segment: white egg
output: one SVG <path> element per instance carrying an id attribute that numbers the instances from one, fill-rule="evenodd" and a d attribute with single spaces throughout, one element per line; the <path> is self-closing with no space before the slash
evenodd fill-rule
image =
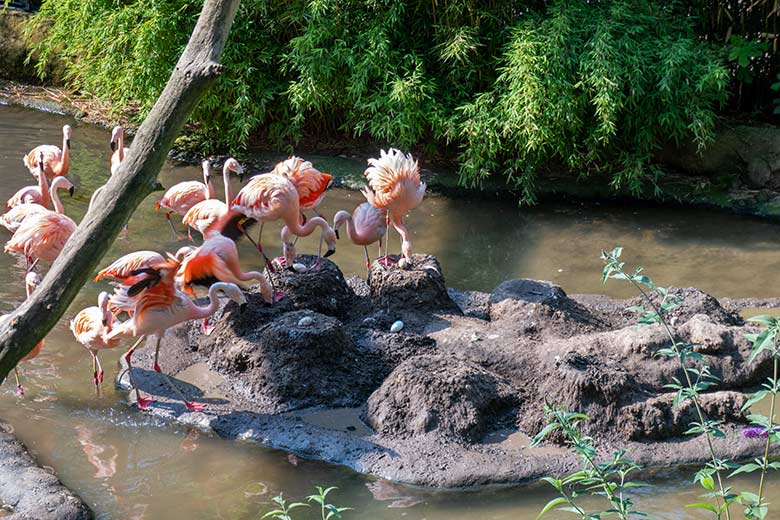
<path id="1" fill-rule="evenodd" d="M 310 316 L 304 316 L 299 320 L 298 325 L 300 327 L 307 327 L 311 325 L 313 323 L 314 319 Z"/>
<path id="2" fill-rule="evenodd" d="M 305 272 L 309 269 L 308 268 L 305 264 L 299 263 L 295 263 L 291 266 L 296 272 L 301 273 Z"/>
<path id="3" fill-rule="evenodd" d="M 390 331 L 394 333 L 399 332 L 403 329 L 404 325 L 403 321 L 399 320 L 396 320 L 392 325 L 390 329 Z"/>

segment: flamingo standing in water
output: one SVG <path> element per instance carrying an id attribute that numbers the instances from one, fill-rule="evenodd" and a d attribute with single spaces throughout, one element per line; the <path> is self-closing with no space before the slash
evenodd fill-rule
<path id="1" fill-rule="evenodd" d="M 153 399 L 142 397 L 133 373 L 131 361 L 132 355 L 145 336 L 156 335 L 154 368 L 182 399 L 186 408 L 191 411 L 201 411 L 203 404 L 189 401 L 161 370 L 158 363 L 159 352 L 162 338 L 167 329 L 186 321 L 206 318 L 214 314 L 219 308 L 218 294 L 222 293 L 243 307 L 248 302 L 238 286 L 228 283 L 216 283 L 209 288 L 209 305 L 198 306 L 183 293 L 175 288 L 174 276 L 181 265 L 175 258 L 171 258 L 163 264 L 144 269 L 138 274 L 127 279 L 115 289 L 111 302 L 118 309 L 133 309 L 132 318 L 114 327 L 106 337 L 111 340 L 120 336 L 140 337 L 123 357 L 127 363 L 132 386 L 136 392 L 137 406 L 145 410 Z"/>
<path id="2" fill-rule="evenodd" d="M 76 228 L 76 224 L 69 216 L 48 210 L 28 216 L 22 221 L 17 230 L 5 246 L 4 251 L 24 254 L 29 266 L 39 260 L 51 263 L 58 257 L 64 246 Z"/>
<path id="3" fill-rule="evenodd" d="M 323 217 L 313 217 L 302 225 L 300 221 L 300 214 L 299 195 L 291 181 L 283 176 L 272 173 L 253 176 L 232 202 L 232 209 L 252 219 L 262 222 L 274 221 L 281 219 L 286 224 L 282 230 L 282 238 L 284 250 L 284 258 L 278 259 L 291 268 L 295 254 L 293 235 L 300 236 L 309 236 L 317 227 L 321 228 L 320 257 L 322 241 L 326 242 L 328 249 L 324 256 L 327 257 L 336 252 L 336 234 Z M 258 241 L 258 249 L 262 252 L 261 246 Z"/>
<path id="4" fill-rule="evenodd" d="M 334 222 L 333 227 L 338 239 L 340 227 L 346 223 L 347 234 L 349 239 L 355 244 L 364 247 L 366 264 L 368 270 L 370 267 L 370 259 L 368 251 L 368 245 L 378 242 L 381 251 L 381 241 L 387 230 L 387 225 L 386 220 L 387 216 L 386 212 L 373 206 L 369 202 L 365 202 L 356 207 L 352 214 L 345 211 L 338 211 L 334 217 Z"/>
<path id="5" fill-rule="evenodd" d="M 13 233 L 17 231 L 24 219 L 31 215 L 45 212 L 49 210 L 41 204 L 32 202 L 15 205 L 7 212 L 0 217 L 0 224 Z M 70 195 L 73 195 L 74 185 L 65 177 L 56 177 L 49 188 L 49 197 L 53 204 L 56 213 L 64 214 L 64 207 L 59 197 L 58 192 L 59 189 L 67 189 Z"/>
<path id="6" fill-rule="evenodd" d="M 104 373 L 97 354 L 101 350 L 116 347 L 119 343 L 119 338 L 107 339 L 107 334 L 111 332 L 114 316 L 108 308 L 109 296 L 107 292 L 101 292 L 98 297 L 98 306 L 91 306 L 80 311 L 70 322 L 70 329 L 78 342 L 82 344 L 92 357 L 93 363 L 93 381 L 96 388 L 103 380 Z"/>
<path id="7" fill-rule="evenodd" d="M 397 149 L 391 149 L 387 152 L 381 150 L 379 159 L 368 159 L 369 167 L 365 170 L 365 175 L 368 181 L 368 186 L 362 191 L 369 203 L 379 209 L 387 211 L 388 217 L 388 225 L 391 220 L 393 225 L 399 233 L 402 239 L 402 253 L 407 262 L 411 262 L 411 239 L 403 221 L 405 213 L 415 208 L 422 202 L 425 192 L 426 184 L 420 180 L 419 165 L 410 154 L 405 155 Z M 386 236 L 385 243 L 385 255 L 383 262 L 387 265 L 390 261 L 387 251 L 388 245 Z"/>
<path id="8" fill-rule="evenodd" d="M 34 177 L 38 178 L 39 165 L 41 161 L 40 154 L 43 153 L 43 161 L 45 175 L 50 179 L 56 176 L 62 176 L 68 173 L 70 162 L 70 141 L 72 129 L 69 125 L 63 125 L 63 147 L 61 149 L 53 145 L 39 145 L 23 157 L 23 163 Z"/>
<path id="9" fill-rule="evenodd" d="M 205 240 L 206 237 L 206 230 L 215 222 L 227 214 L 229 210 L 229 206 L 233 198 L 232 188 L 230 182 L 230 172 L 235 172 L 238 176 L 240 181 L 243 181 L 243 169 L 236 159 L 230 158 L 225 161 L 223 168 L 223 176 L 225 195 L 225 203 L 215 198 L 211 198 L 198 203 L 188 210 L 184 216 L 182 222 L 191 228 L 198 230 L 202 235 Z"/>
<path id="10" fill-rule="evenodd" d="M 113 153 L 110 162 L 110 170 L 111 176 L 115 174 L 129 150 L 130 149 L 124 147 L 124 130 L 122 126 L 117 126 L 113 129 L 110 142 L 110 146 Z"/>
<path id="11" fill-rule="evenodd" d="M 202 162 L 204 182 L 194 181 L 187 181 L 176 184 L 167 190 L 167 191 L 156 205 L 157 211 L 161 208 L 166 210 L 166 217 L 173 233 L 175 239 L 180 239 L 176 231 L 170 217 L 171 213 L 176 213 L 183 216 L 194 206 L 200 202 L 207 199 L 213 199 L 215 196 L 214 188 L 210 178 L 210 165 L 209 161 L 205 160 Z M 191 233 L 188 229 L 188 237 L 192 239 Z"/>
<path id="12" fill-rule="evenodd" d="M 26 294 L 28 299 L 32 293 L 41 283 L 41 279 L 39 275 L 33 271 L 29 271 L 25 277 L 25 282 Z M 44 340 L 41 340 L 30 352 L 19 361 L 19 364 L 36 357 L 44 346 Z M 17 391 L 20 396 L 24 396 L 24 389 L 20 382 L 20 378 L 17 366 L 14 369 L 17 387 Z M 0 325 L 9 318 L 9 315 L 0 316 Z"/>

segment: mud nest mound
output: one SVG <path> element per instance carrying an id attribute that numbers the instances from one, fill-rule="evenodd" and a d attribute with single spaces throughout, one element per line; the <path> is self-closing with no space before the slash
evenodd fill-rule
<path id="1" fill-rule="evenodd" d="M 350 303 L 355 296 L 337 265 L 327 259 L 322 258 L 318 268 L 314 268 L 318 257 L 314 255 L 297 255 L 294 262 L 304 264 L 308 269 L 304 272 L 295 272 L 290 269 L 277 268 L 276 272 L 270 273 L 266 269 L 266 276 L 270 275 L 276 289 L 286 294 L 296 309 L 307 309 L 333 316 L 342 316 L 347 312 Z"/>
<path id="2" fill-rule="evenodd" d="M 368 280 L 368 284 L 370 288 L 370 297 L 374 303 L 382 307 L 420 311 L 446 310 L 451 312 L 460 313 L 459 309 L 448 294 L 441 268 L 436 258 L 432 255 L 414 254 L 410 265 L 402 269 L 397 263 L 387 266 L 375 261 L 371 264 Z"/>
<path id="3" fill-rule="evenodd" d="M 283 314 L 262 325 L 237 331 L 229 327 L 220 327 L 208 339 L 214 345 L 209 364 L 217 370 L 230 376 L 237 382 L 232 389 L 264 411 L 280 412 L 320 405 L 335 407 L 344 406 L 355 406 L 362 403 L 377 383 L 371 373 L 362 366 L 360 353 L 338 319 L 310 311 L 296 311 Z"/>
<path id="4" fill-rule="evenodd" d="M 505 424 L 511 411 L 519 402 L 515 391 L 505 379 L 471 362 L 453 358 L 449 356 L 432 354 L 413 357 L 401 363 L 369 398 L 365 415 L 367 423 L 382 435 L 401 438 L 432 433 L 457 441 L 476 442 L 487 432 Z"/>

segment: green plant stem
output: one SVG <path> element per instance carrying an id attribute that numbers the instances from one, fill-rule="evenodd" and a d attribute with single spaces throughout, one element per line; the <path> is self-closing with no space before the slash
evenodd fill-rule
<path id="1" fill-rule="evenodd" d="M 778 356 L 775 352 L 773 356 L 773 385 L 772 398 L 770 406 L 769 423 L 769 428 L 766 441 L 758 492 L 758 502 L 757 506 L 761 508 L 766 473 L 768 469 L 768 460 L 771 443 L 771 437 L 774 427 L 774 421 L 777 392 L 778 372 Z"/>
<path id="2" fill-rule="evenodd" d="M 642 295 L 647 302 L 654 310 L 672 343 L 672 347 L 678 355 L 678 359 L 684 374 L 689 389 L 694 389 L 688 372 L 685 365 L 682 361 L 675 337 L 665 319 L 658 308 L 646 292 L 640 285 L 624 272 L 622 268 L 618 268 L 618 271 L 626 277 L 629 281 Z M 724 500 L 727 520 L 731 520 L 729 505 L 726 501 L 724 488 L 717 458 L 712 441 L 711 435 L 707 427 L 705 429 L 705 437 L 714 467 L 720 493 Z M 691 398 L 694 404 L 699 420 L 702 425 L 706 424 L 703 412 L 697 397 L 693 394 Z M 716 502 L 720 510 L 720 501 L 716 495 Z"/>

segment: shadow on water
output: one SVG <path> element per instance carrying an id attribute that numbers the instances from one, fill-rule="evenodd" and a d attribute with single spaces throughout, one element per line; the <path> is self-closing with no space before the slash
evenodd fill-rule
<path id="1" fill-rule="evenodd" d="M 94 303 L 97 293 L 110 287 L 89 283 L 48 337 L 41 356 L 21 366 L 27 397 L 18 399 L 11 384 L 0 386 L 0 413 L 43 464 L 53 466 L 66 484 L 82 495 L 102 519 L 255 519 L 269 507 L 271 497 L 283 490 L 288 498 L 299 499 L 310 493 L 315 485 L 334 485 L 340 488 L 333 499 L 358 511 L 352 518 L 454 520 L 533 518 L 551 496 L 547 488 L 498 488 L 462 493 L 415 489 L 370 479 L 343 468 L 299 458 L 246 443 L 226 441 L 140 414 L 128 405 L 126 395 L 107 383 L 98 397 L 92 387 L 90 358 L 70 334 L 67 321 L 77 310 Z M 699 287 L 718 296 L 774 296 L 778 291 L 770 282 L 780 266 L 776 249 L 777 225 L 708 211 L 600 205 L 548 205 L 523 209 L 510 202 L 430 197 L 407 218 L 415 249 L 438 256 L 450 287 L 488 291 L 505 278 L 524 277 L 552 280 L 570 293 L 604 292 L 621 297 L 631 293 L 620 285 L 600 286 L 599 250 L 623 244 L 627 263 L 647 265 L 649 274 L 661 284 Z M 74 198 L 63 198 L 67 213 L 79 221 L 85 212 L 92 192 L 108 178 L 109 132 L 59 116 L 0 105 L 0 199 L 7 200 L 19 187 L 34 183 L 20 159 L 34 144 L 61 143 L 61 125 L 73 125 L 71 178 L 78 187 Z M 129 236 L 117 239 L 102 264 L 126 252 L 142 249 L 174 251 L 184 243 L 173 240 L 164 218 L 153 209 L 158 193 L 146 199 L 129 223 Z M 661 519 L 699 518 L 681 507 L 697 500 L 698 490 L 683 484 L 692 477 L 688 470 L 666 472 L 656 480 L 657 487 L 636 496 L 639 506 Z M 22 263 L 7 255 L 0 255 L 4 283 L 0 287 L 0 312 L 8 312 L 24 298 Z M 333 258 L 346 274 L 366 275 L 362 249 L 341 240 Z M 331 189 L 321 209 L 327 215 L 357 206 L 363 199 L 358 192 Z M 159 177 L 165 187 L 186 179 L 200 179 L 199 166 L 168 164 Z M 266 226 L 264 246 L 276 255 L 281 251 L 278 224 Z M 244 268 L 258 268 L 261 259 L 248 243 L 239 244 Z M 107 352 L 103 357 L 109 382 L 114 374 L 119 352 Z M 315 252 L 319 238 L 309 237 L 299 241 L 299 252 Z M 391 234 L 390 250 L 399 250 L 398 236 Z M 215 187 L 221 197 L 223 184 L 217 173 Z M 780 494 L 780 487 L 772 484 L 773 497 Z"/>

